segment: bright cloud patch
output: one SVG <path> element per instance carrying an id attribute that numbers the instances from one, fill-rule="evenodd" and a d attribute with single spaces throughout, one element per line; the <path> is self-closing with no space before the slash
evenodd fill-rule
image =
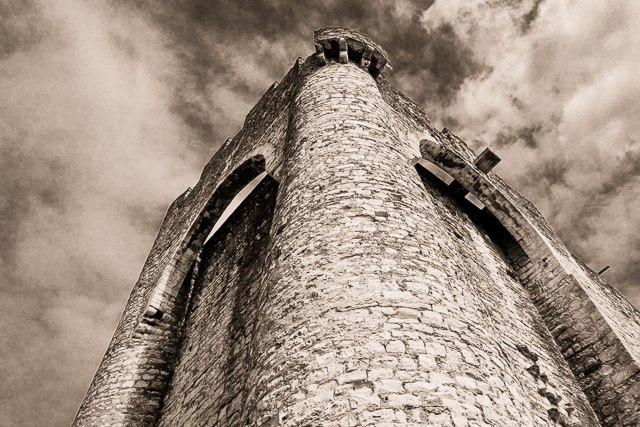
<path id="1" fill-rule="evenodd" d="M 628 1 L 604 1 L 580 2 L 556 0 L 505 3 L 477 1 L 439 1 L 422 15 L 421 22 L 429 32 L 449 22 L 477 60 L 488 66 L 486 72 L 466 79 L 452 104 L 441 113 L 440 120 L 444 122 L 451 116 L 456 122 L 455 131 L 476 147 L 492 145 L 504 159 L 497 170 L 540 208 L 573 251 L 596 269 L 610 263 L 613 267 L 606 277 L 629 295 L 636 305 L 640 304 L 640 292 L 636 286 L 640 271 L 636 266 L 640 255 L 640 217 L 636 208 L 640 171 L 640 79 L 640 31 L 640 3 Z"/>

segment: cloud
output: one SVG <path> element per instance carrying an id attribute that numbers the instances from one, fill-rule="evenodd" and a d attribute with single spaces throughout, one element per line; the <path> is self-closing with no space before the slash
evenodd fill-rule
<path id="1" fill-rule="evenodd" d="M 390 53 L 395 69 L 391 81 L 428 111 L 437 124 L 449 126 L 477 148 L 490 144 L 503 157 L 497 171 L 536 203 L 572 250 L 596 268 L 612 263 L 608 277 L 640 306 L 638 224 L 640 144 L 638 63 L 638 3 L 596 0 L 584 5 L 562 0 L 507 2 L 444 0 L 422 2 L 377 0 L 341 2 L 240 1 L 10 0 L 0 3 L 0 178 L 4 190 L 0 196 L 0 312 L 3 386 L 0 398 L 12 404 L 0 416 L 0 425 L 69 425 L 109 340 L 169 203 L 198 177 L 202 166 L 225 139 L 239 131 L 245 115 L 271 83 L 282 78 L 298 57 L 312 54 L 312 30 L 325 25 L 346 25 L 368 33 Z"/>
<path id="2" fill-rule="evenodd" d="M 474 146 L 493 145 L 504 159 L 497 170 L 539 207 L 573 251 L 597 269 L 609 263 L 613 266 L 607 277 L 640 306 L 637 278 L 638 241 L 640 218 L 634 211 L 640 171 L 637 154 L 640 131 L 640 84 L 635 76 L 640 74 L 640 51 L 634 48 L 639 42 L 640 8 L 636 2 L 620 1 L 596 1 L 583 4 L 561 0 L 529 2 L 483 2 L 439 1 L 421 16 L 425 28 L 432 29 L 449 23 L 477 61 L 485 65 L 485 72 L 466 78 L 454 100 L 436 119 L 444 123 L 450 117 L 455 118 L 458 132 Z"/>
<path id="3" fill-rule="evenodd" d="M 169 201 L 197 179 L 200 160 L 181 147 L 192 133 L 170 110 L 173 54 L 157 46 L 162 35 L 135 15 L 120 16 L 102 3 L 62 1 L 31 2 L 30 9 L 2 3 L 14 16 L 2 31 L 13 35 L 0 62 L 0 142 L 0 179 L 4 188 L 0 202 L 3 244 L 0 255 L 3 274 L 0 284 L 0 322 L 3 326 L 2 350 L 3 401 L 12 403 L 0 417 L 1 425 L 69 425 L 112 332 L 126 299 Z"/>

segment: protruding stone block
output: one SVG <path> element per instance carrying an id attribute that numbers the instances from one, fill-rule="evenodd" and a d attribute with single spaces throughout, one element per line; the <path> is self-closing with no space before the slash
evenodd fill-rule
<path id="1" fill-rule="evenodd" d="M 326 59 L 323 46 L 319 43 L 315 43 L 316 57 L 319 64 L 322 65 L 326 64 Z"/>
<path id="2" fill-rule="evenodd" d="M 158 311 L 157 309 L 149 305 L 145 311 L 144 315 L 147 317 L 153 318 L 154 317 L 157 315 Z"/>
<path id="3" fill-rule="evenodd" d="M 385 63 L 380 70 L 378 74 L 378 79 L 385 79 L 391 74 L 393 70 L 391 65 L 389 64 L 391 63 Z"/>
<path id="4" fill-rule="evenodd" d="M 474 164 L 482 171 L 487 173 L 493 169 L 501 160 L 499 157 L 488 148 L 485 148 L 477 158 L 475 159 Z"/>
<path id="5" fill-rule="evenodd" d="M 345 39 L 340 37 L 339 42 L 339 62 L 343 63 L 347 63 L 349 58 L 348 55 L 347 47 L 347 43 Z"/>
<path id="6" fill-rule="evenodd" d="M 373 52 L 373 50 L 371 46 L 366 46 L 363 53 L 360 64 L 361 68 L 368 69 L 371 63 L 371 59 Z"/>

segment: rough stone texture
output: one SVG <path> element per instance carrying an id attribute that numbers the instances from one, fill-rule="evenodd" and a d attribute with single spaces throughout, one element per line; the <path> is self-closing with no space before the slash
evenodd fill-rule
<path id="1" fill-rule="evenodd" d="M 241 425 L 239 418 L 249 399 L 245 394 L 245 385 L 254 366 L 258 350 L 255 345 L 262 331 L 260 327 L 266 293 L 264 287 L 260 285 L 263 263 L 266 252 L 277 186 L 275 180 L 266 180 L 244 202 L 235 213 L 203 248 L 187 322 L 184 327 L 185 333 L 169 385 L 159 425 Z"/>
<path id="2" fill-rule="evenodd" d="M 640 313 L 587 266 L 571 256 L 533 205 L 486 168 L 473 164 L 477 156 L 452 132 L 435 130 L 422 110 L 384 79 L 391 69 L 388 55 L 364 34 L 340 27 L 329 27 L 315 32 L 316 53 L 296 63 L 281 83 L 274 83 L 247 116 L 243 129 L 232 139 L 227 140 L 207 164 L 197 185 L 180 196 L 170 207 L 113 338 L 76 417 L 73 425 L 222 425 L 323 425 L 560 426 L 639 425 Z M 239 191 L 262 172 L 267 176 L 208 242 L 204 243 L 217 219 Z M 418 163 L 419 159 L 433 163 L 453 177 L 448 186 Z M 473 196 L 486 207 L 482 210 L 464 197 Z"/>
<path id="3" fill-rule="evenodd" d="M 421 153 L 456 179 L 455 185 L 465 189 L 486 205 L 488 218 L 499 224 L 510 237 L 504 245 L 523 285 L 528 288 L 533 301 L 600 419 L 603 425 L 638 425 L 640 421 L 640 372 L 638 354 L 638 335 L 640 331 L 640 313 L 622 296 L 590 269 L 570 254 L 533 205 L 509 187 L 495 175 L 482 173 L 469 161 L 472 157 L 460 140 L 449 132 L 444 133 L 451 144 L 449 149 L 444 145 L 438 145 L 426 139 L 421 142 Z"/>

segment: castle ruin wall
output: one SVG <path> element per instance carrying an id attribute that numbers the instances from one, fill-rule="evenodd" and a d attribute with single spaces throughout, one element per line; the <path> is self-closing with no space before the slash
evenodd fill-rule
<path id="1" fill-rule="evenodd" d="M 583 426 L 636 425 L 640 421 L 639 312 L 588 267 L 572 257 L 533 205 L 493 174 L 478 169 L 474 152 L 452 132 L 435 130 L 423 110 L 385 80 L 392 69 L 387 54 L 365 35 L 341 27 L 316 31 L 314 55 L 298 61 L 281 82 L 273 84 L 249 114 L 241 131 L 223 144 L 206 165 L 197 185 L 180 196 L 170 207 L 108 349 L 73 424 L 79 426 L 118 425 L 479 425 Z M 210 230 L 236 194 L 264 171 L 267 176 L 209 241 Z M 430 161 L 455 179 L 447 186 L 416 161 Z M 463 197 L 471 194 L 486 207 L 480 210 Z"/>

